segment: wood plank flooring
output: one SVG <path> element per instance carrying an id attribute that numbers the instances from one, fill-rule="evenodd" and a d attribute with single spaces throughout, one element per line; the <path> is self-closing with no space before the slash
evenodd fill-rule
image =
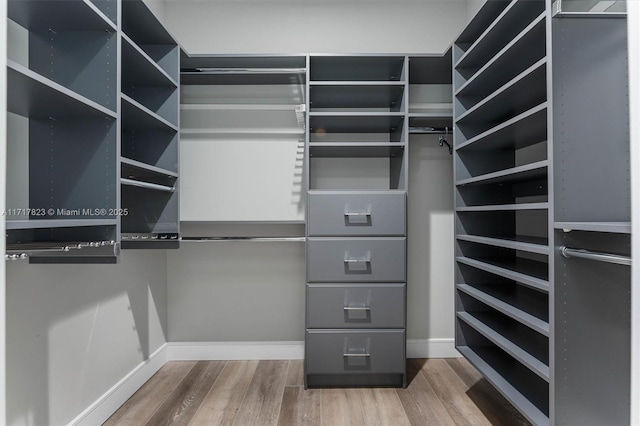
<path id="1" fill-rule="evenodd" d="M 117 411 L 105 422 L 105 426 L 134 425 L 214 425 L 335 426 L 470 425 L 530 425 L 465 359 L 455 359 L 410 359 L 407 363 L 409 384 L 406 389 L 384 388 L 333 388 L 303 390 L 303 361 L 174 361 L 166 364 Z"/>

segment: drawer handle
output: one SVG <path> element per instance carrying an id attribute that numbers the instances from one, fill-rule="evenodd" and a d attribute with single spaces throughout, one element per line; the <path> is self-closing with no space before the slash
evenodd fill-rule
<path id="1" fill-rule="evenodd" d="M 348 250 L 344 255 L 344 263 L 350 264 L 355 263 L 371 263 L 371 255 L 370 251 L 367 251 L 366 255 L 362 257 L 350 257 Z"/>
<path id="2" fill-rule="evenodd" d="M 343 309 L 346 311 L 371 311 L 371 307 L 367 306 L 345 306 Z"/>
<path id="3" fill-rule="evenodd" d="M 366 210 L 364 211 L 351 211 L 350 207 L 349 205 L 345 205 L 344 214 L 344 216 L 349 217 L 359 217 L 363 216 L 365 217 L 369 217 L 372 215 L 371 210 L 371 205 L 368 205 Z"/>
<path id="4" fill-rule="evenodd" d="M 348 358 L 351 357 L 368 357 L 372 356 L 368 353 L 344 353 L 343 356 Z"/>

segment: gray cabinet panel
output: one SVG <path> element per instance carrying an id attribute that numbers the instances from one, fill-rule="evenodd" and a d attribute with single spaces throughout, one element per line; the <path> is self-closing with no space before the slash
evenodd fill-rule
<path id="1" fill-rule="evenodd" d="M 362 192 L 358 193 L 309 193 L 309 235 L 316 236 L 361 235 L 375 236 L 380 235 L 405 235 L 406 231 L 405 219 L 406 215 L 406 194 L 402 192 L 392 193 Z"/>
<path id="2" fill-rule="evenodd" d="M 404 374 L 405 364 L 405 330 L 349 331 L 330 330 L 324 331 L 308 330 L 307 335 L 306 355 L 307 365 L 307 374 L 355 374 L 378 373 L 395 373 Z"/>
<path id="3" fill-rule="evenodd" d="M 307 328 L 405 328 L 405 284 L 309 284 L 307 288 Z"/>
<path id="4" fill-rule="evenodd" d="M 308 266 L 308 282 L 401 282 L 406 281 L 406 238 L 354 238 L 350 239 L 328 238 L 309 238 L 307 246 Z"/>

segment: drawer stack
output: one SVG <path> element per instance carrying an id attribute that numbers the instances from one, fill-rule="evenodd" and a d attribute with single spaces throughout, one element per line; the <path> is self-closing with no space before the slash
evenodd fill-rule
<path id="1" fill-rule="evenodd" d="M 307 387 L 336 386 L 404 386 L 406 382 L 405 365 L 406 325 L 406 131 L 404 124 L 406 101 L 405 57 L 385 56 L 312 56 L 310 60 L 308 136 L 309 184 L 307 218 L 307 264 L 305 378 Z"/>

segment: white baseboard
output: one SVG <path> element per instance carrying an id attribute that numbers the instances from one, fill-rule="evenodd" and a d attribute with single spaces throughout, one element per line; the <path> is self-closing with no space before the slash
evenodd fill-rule
<path id="1" fill-rule="evenodd" d="M 173 342 L 168 344 L 168 358 L 171 360 L 291 360 L 304 358 L 304 341 L 274 341 L 272 342 Z"/>
<path id="2" fill-rule="evenodd" d="M 407 358 L 455 358 L 463 356 L 455 349 L 455 342 L 453 338 L 433 338 L 429 339 L 407 339 Z"/>
<path id="3" fill-rule="evenodd" d="M 136 367 L 79 415 L 68 424 L 73 425 L 99 425 L 103 423 L 121 406 L 150 378 L 169 360 L 167 357 L 167 349 L 168 345 L 165 343 L 145 360 Z"/>
<path id="4" fill-rule="evenodd" d="M 168 361 L 189 360 L 292 360 L 304 358 L 304 341 L 280 341 L 278 342 L 176 342 L 166 343 L 135 368 L 115 385 L 72 421 L 69 425 L 94 425 L 103 423 L 152 376 Z M 462 356 L 455 350 L 453 338 L 442 338 L 438 339 L 407 339 L 407 358 L 449 358 Z"/>

